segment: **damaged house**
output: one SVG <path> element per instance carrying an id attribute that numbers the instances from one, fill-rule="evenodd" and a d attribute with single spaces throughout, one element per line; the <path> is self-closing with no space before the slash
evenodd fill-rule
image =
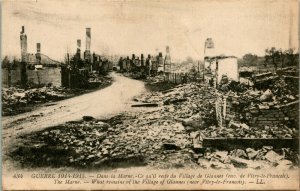
<path id="1" fill-rule="evenodd" d="M 235 81 L 239 81 L 239 73 L 238 68 L 237 57 L 233 56 L 218 56 L 214 57 L 207 57 L 205 60 L 205 72 L 204 77 L 205 81 L 212 84 L 216 87 L 220 84 L 223 77 L 227 75 L 227 78 Z"/>

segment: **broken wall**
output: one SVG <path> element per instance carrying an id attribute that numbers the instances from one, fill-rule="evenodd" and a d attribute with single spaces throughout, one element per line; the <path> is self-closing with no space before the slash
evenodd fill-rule
<path id="1" fill-rule="evenodd" d="M 218 92 L 216 103 L 216 114 L 219 127 L 225 127 L 228 122 L 232 120 L 241 122 L 245 123 L 250 126 L 256 126 L 260 127 L 269 126 L 275 126 L 280 124 L 284 124 L 289 127 L 293 127 L 298 128 L 299 124 L 299 100 L 282 105 L 278 105 L 271 108 L 264 108 L 260 109 L 259 107 L 250 106 L 251 103 L 245 103 L 243 107 L 239 101 L 238 97 L 234 96 L 225 96 L 219 93 Z"/>
<path id="2" fill-rule="evenodd" d="M 299 101 L 295 101 L 279 107 L 278 108 L 266 109 L 259 109 L 252 111 L 251 110 L 252 115 L 252 119 L 250 123 L 251 126 L 256 125 L 262 127 L 267 126 L 265 125 L 272 126 L 278 125 L 280 124 L 284 124 L 290 127 L 295 127 L 296 129 L 299 125 Z"/>
<path id="3" fill-rule="evenodd" d="M 47 67 L 43 67 L 43 69 L 37 71 L 28 69 L 26 70 L 28 82 L 31 83 L 38 84 L 38 76 L 41 84 L 46 84 L 51 83 L 55 86 L 61 86 L 61 69 L 59 68 Z M 12 86 L 16 85 L 20 83 L 21 76 L 20 75 L 20 69 L 18 66 L 15 70 L 11 70 L 11 82 Z M 6 68 L 2 68 L 2 83 L 3 87 L 8 87 L 8 71 Z"/>
<path id="4" fill-rule="evenodd" d="M 239 74 L 238 67 L 237 58 L 226 58 L 224 59 L 218 59 L 217 77 L 217 81 L 219 84 L 221 80 L 223 75 L 225 75 L 230 79 L 234 80 L 235 81 L 239 81 Z"/>

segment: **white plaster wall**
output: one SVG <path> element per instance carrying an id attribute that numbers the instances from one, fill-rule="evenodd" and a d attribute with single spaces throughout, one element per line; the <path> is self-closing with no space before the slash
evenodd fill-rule
<path id="1" fill-rule="evenodd" d="M 227 58 L 223 59 L 219 59 L 218 62 L 218 69 L 217 73 L 218 73 L 217 79 L 219 83 L 223 75 L 227 75 L 229 79 L 232 79 L 236 81 L 239 81 L 239 76 L 238 67 L 237 58 Z"/>

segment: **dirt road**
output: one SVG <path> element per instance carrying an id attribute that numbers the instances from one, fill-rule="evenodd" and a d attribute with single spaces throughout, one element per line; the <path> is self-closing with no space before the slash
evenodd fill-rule
<path id="1" fill-rule="evenodd" d="M 13 143 L 16 137 L 20 135 L 43 129 L 47 127 L 61 124 L 70 121 L 82 119 L 83 116 L 92 116 L 96 118 L 107 117 L 127 110 L 130 108 L 130 104 L 133 97 L 140 94 L 146 90 L 144 86 L 143 82 L 127 78 L 119 74 L 113 73 L 111 74 L 114 79 L 114 83 L 110 86 L 104 89 L 65 100 L 57 102 L 53 105 L 42 107 L 34 111 L 14 116 L 4 117 L 2 119 L 2 123 L 3 147 L 5 148 Z"/>

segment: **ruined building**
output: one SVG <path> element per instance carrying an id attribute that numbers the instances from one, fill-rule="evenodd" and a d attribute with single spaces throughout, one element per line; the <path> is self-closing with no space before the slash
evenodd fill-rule
<path id="1" fill-rule="evenodd" d="M 88 62 L 91 62 L 91 49 L 90 51 L 91 45 L 91 28 L 86 28 L 86 49 L 84 53 L 84 60 Z"/>
<path id="2" fill-rule="evenodd" d="M 227 78 L 235 81 L 239 81 L 238 65 L 237 61 L 237 57 L 233 56 L 220 56 L 216 55 L 215 50 L 215 45 L 212 39 L 213 38 L 207 38 L 205 42 L 204 53 L 204 69 L 203 73 L 205 81 L 209 83 L 215 87 L 217 87 L 223 77 L 223 76 Z"/>
<path id="3" fill-rule="evenodd" d="M 163 57 L 162 52 L 159 52 L 157 57 L 158 67 L 158 71 L 159 73 L 163 73 L 164 71 L 164 61 Z"/>
<path id="4" fill-rule="evenodd" d="M 170 73 L 171 71 L 171 62 L 170 49 L 168 45 L 166 48 L 166 53 L 164 61 L 164 72 L 166 73 Z"/>
<path id="5" fill-rule="evenodd" d="M 112 68 L 112 63 L 106 58 L 95 53 L 95 52 L 91 53 L 91 28 L 86 28 L 86 50 L 85 50 L 82 58 L 81 54 L 81 40 L 77 38 L 77 49 L 75 55 L 71 56 L 67 53 L 66 65 L 63 65 L 61 69 L 61 79 L 63 87 L 74 88 L 86 88 L 88 84 L 89 77 L 91 74 L 106 75 Z"/>
<path id="6" fill-rule="evenodd" d="M 237 57 L 233 56 L 215 56 L 217 57 L 212 57 L 209 59 L 210 63 L 210 69 L 214 77 L 216 84 L 220 84 L 222 77 L 225 76 L 229 79 L 236 81 L 239 81 L 239 75 L 238 68 Z"/>

